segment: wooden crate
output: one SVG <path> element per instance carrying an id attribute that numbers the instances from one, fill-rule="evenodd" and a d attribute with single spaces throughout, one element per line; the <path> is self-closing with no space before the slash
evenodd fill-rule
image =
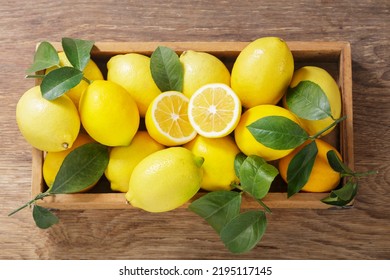
<path id="1" fill-rule="evenodd" d="M 314 65 L 322 67 L 330 72 L 337 82 L 341 91 L 343 108 L 342 115 L 347 116 L 346 120 L 340 123 L 334 131 L 326 136 L 326 140 L 339 148 L 344 161 L 350 168 L 354 169 L 353 137 L 352 86 L 351 57 L 350 44 L 346 42 L 287 42 L 293 54 L 296 69 L 305 65 Z M 159 46 L 166 46 L 175 50 L 178 54 L 189 49 L 208 52 L 220 58 L 230 70 L 239 53 L 249 42 L 114 42 L 97 42 L 91 52 L 91 57 L 99 66 L 104 74 L 106 71 L 106 63 L 112 55 L 134 52 L 149 55 Z M 108 182 L 103 178 L 95 189 L 93 193 L 63 194 L 48 197 L 36 203 L 44 207 L 58 209 L 134 209 L 126 201 L 123 193 L 115 193 L 110 191 Z M 332 207 L 319 201 L 325 197 L 327 193 L 298 193 L 287 200 L 287 194 L 283 190 L 283 186 L 276 186 L 276 190 L 269 193 L 263 200 L 271 209 L 280 208 L 308 208 L 317 209 Z M 32 149 L 32 198 L 47 188 L 42 175 L 42 168 L 44 153 L 36 149 Z M 242 208 L 259 208 L 257 202 L 244 196 Z M 57 43 L 52 44 L 60 51 L 62 46 Z M 194 199 L 204 194 L 201 190 Z M 284 184 L 280 179 L 276 184 Z M 187 207 L 188 203 L 182 206 Z"/>

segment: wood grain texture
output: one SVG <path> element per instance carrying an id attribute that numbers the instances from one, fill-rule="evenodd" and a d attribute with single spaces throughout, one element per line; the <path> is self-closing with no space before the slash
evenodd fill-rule
<path id="1" fill-rule="evenodd" d="M 0 10 L 1 81 L 0 94 L 0 150 L 0 249 L 0 259 L 388 259 L 390 255 L 389 191 L 390 185 L 390 131 L 390 104 L 389 100 L 390 78 L 390 34 L 390 1 L 337 1 L 317 0 L 285 1 L 269 4 L 265 1 L 205 1 L 153 1 L 145 0 L 123 1 L 63 1 L 59 4 L 48 0 L 18 1 L 1 1 Z M 321 210 L 277 209 L 269 216 L 268 227 L 261 243 L 251 252 L 241 255 L 233 255 L 228 252 L 212 229 L 200 218 L 184 209 L 162 214 L 151 214 L 139 211 L 101 210 L 57 211 L 61 223 L 46 231 L 35 228 L 30 209 L 26 209 L 11 217 L 7 217 L 8 213 L 29 199 L 31 176 L 31 148 L 20 135 L 15 120 L 15 106 L 22 93 L 33 85 L 33 81 L 23 79 L 26 69 L 31 63 L 36 44 L 42 40 L 57 41 L 66 36 L 102 41 L 250 41 L 259 37 L 276 35 L 288 41 L 350 41 L 352 50 L 352 59 L 355 171 L 378 170 L 379 174 L 362 180 L 354 208 L 346 210 Z"/>

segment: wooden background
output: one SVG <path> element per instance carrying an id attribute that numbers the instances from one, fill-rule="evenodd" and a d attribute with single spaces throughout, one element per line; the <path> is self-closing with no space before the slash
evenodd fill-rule
<path id="1" fill-rule="evenodd" d="M 0 0 L 0 74 L 1 78 L 0 95 L 0 140 L 0 259 L 388 259 L 390 255 L 390 198 L 389 194 L 390 176 L 389 134 L 390 44 L 390 2 L 385 0 L 369 1 L 338 1 L 322 0 L 280 1 L 270 4 L 265 1 L 202 0 L 192 1 L 175 0 L 167 1 L 133 0 L 78 1 L 10 1 Z M 232 255 L 226 250 L 216 234 L 202 219 L 183 209 L 164 214 L 150 214 L 135 210 L 131 211 L 109 210 L 59 211 L 60 223 L 49 230 L 40 230 L 34 225 L 30 210 L 24 210 L 12 217 L 7 217 L 8 213 L 30 198 L 31 149 L 19 132 L 15 120 L 15 106 L 21 95 L 33 85 L 33 81 L 24 79 L 25 71 L 32 61 L 36 43 L 43 40 L 58 41 L 64 36 L 103 41 L 250 41 L 263 36 L 278 36 L 288 41 L 350 41 L 352 48 L 355 169 L 360 171 L 379 170 L 379 175 L 363 179 L 354 208 L 347 210 L 302 210 L 274 209 L 268 220 L 268 228 L 260 244 L 248 254 Z"/>

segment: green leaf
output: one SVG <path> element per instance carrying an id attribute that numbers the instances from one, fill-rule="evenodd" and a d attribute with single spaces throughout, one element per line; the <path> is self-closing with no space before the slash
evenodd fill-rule
<path id="1" fill-rule="evenodd" d="M 293 121 L 285 117 L 281 116 L 266 116 L 268 117 L 261 118 L 251 124 L 247 127 L 256 140 L 265 146 L 274 149 L 279 150 L 292 149 L 297 147 L 305 142 L 309 137 L 306 131 Z"/>
<path id="2" fill-rule="evenodd" d="M 319 85 L 311 81 L 301 81 L 297 86 L 293 88 L 289 88 L 286 97 L 286 101 L 289 109 L 295 114 L 301 118 L 309 120 L 319 120 L 324 119 L 331 116 L 331 111 L 329 102 L 327 96 Z"/>
<path id="3" fill-rule="evenodd" d="M 238 178 L 240 178 L 240 169 L 243 162 L 244 162 L 247 157 L 244 153 L 240 152 L 242 153 L 237 154 L 234 161 L 234 167 L 235 173 Z"/>
<path id="4" fill-rule="evenodd" d="M 229 222 L 221 231 L 220 235 L 221 239 L 227 248 L 233 253 L 244 253 L 249 251 L 254 248 L 261 239 L 265 232 L 267 224 L 265 213 L 262 211 L 257 210 L 253 210 L 242 213 Z"/>
<path id="5" fill-rule="evenodd" d="M 171 49 L 163 46 L 158 46 L 151 56 L 150 67 L 152 76 L 155 82 L 159 89 L 163 92 L 172 90 L 181 92 L 183 85 L 183 67 L 181 63 L 177 54 Z"/>
<path id="6" fill-rule="evenodd" d="M 348 167 L 348 166 L 343 163 L 334 150 L 331 150 L 327 152 L 327 159 L 331 168 L 337 172 L 344 174 L 349 174 L 351 175 L 355 173 Z"/>
<path id="7" fill-rule="evenodd" d="M 220 234 L 221 229 L 236 216 L 239 214 L 241 203 L 241 195 L 239 192 L 229 191 L 214 191 L 206 194 L 194 201 L 190 204 L 189 209 L 198 215 L 203 218 Z"/>
<path id="8" fill-rule="evenodd" d="M 277 168 L 272 165 L 268 163 L 262 158 L 255 155 L 251 155 L 246 158 L 242 164 L 240 168 L 239 176 L 242 190 L 247 192 L 257 199 L 261 199 L 266 196 L 270 188 L 272 183 L 275 178 L 279 173 Z"/>
<path id="9" fill-rule="evenodd" d="M 59 64 L 59 58 L 58 54 L 56 50 L 49 42 L 44 41 L 39 44 L 39 45 L 35 53 L 33 63 L 26 71 L 28 74 L 43 70 Z"/>
<path id="10" fill-rule="evenodd" d="M 307 182 L 310 176 L 318 151 L 315 141 L 311 141 L 311 142 L 301 149 L 292 159 L 287 169 L 287 182 L 288 184 L 287 189 L 287 193 L 288 197 L 290 197 L 301 190 Z"/>
<path id="11" fill-rule="evenodd" d="M 90 53 L 92 48 L 94 44 L 94 41 L 90 41 L 70 38 L 62 38 L 62 46 L 67 58 L 72 65 L 72 66 L 81 71 L 83 71 L 90 59 Z"/>
<path id="12" fill-rule="evenodd" d="M 72 88 L 79 84 L 83 77 L 83 73 L 79 70 L 75 68 L 71 67 L 61 67 L 50 72 L 44 77 L 40 86 L 43 97 L 48 100 L 53 100 L 59 97 Z"/>
<path id="13" fill-rule="evenodd" d="M 36 205 L 34 205 L 33 210 L 33 218 L 37 226 L 42 229 L 46 229 L 57 223 L 59 221 L 58 217 L 54 215 L 51 211 L 43 207 Z"/>
<path id="14" fill-rule="evenodd" d="M 336 190 L 335 190 L 330 193 L 328 197 L 326 197 L 321 200 L 322 202 L 330 205 L 341 206 L 345 206 L 353 200 L 357 193 L 358 187 L 358 183 L 354 181 L 350 180 L 341 188 Z"/>
<path id="15" fill-rule="evenodd" d="M 54 181 L 53 185 L 49 191 L 50 194 L 69 193 L 73 193 L 82 191 L 87 187 L 98 181 L 103 174 L 108 162 L 109 157 L 108 152 L 108 148 L 98 143 L 87 143 L 75 149 L 66 156 Z"/>

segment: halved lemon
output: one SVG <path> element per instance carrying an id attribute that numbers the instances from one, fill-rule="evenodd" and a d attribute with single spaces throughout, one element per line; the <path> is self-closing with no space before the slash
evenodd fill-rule
<path id="1" fill-rule="evenodd" d="M 145 120 L 145 124 L 150 136 L 158 142 L 166 146 L 176 146 L 184 144 L 192 140 L 197 135 L 196 132 L 191 125 L 188 119 L 188 108 L 189 98 L 177 91 L 168 91 L 160 94 L 152 101 L 146 113 Z"/>
<path id="2" fill-rule="evenodd" d="M 223 137 L 231 133 L 235 128 L 239 122 L 242 108 L 240 100 L 234 91 L 227 85 L 220 83 L 212 83 L 200 87 L 190 98 L 188 110 L 188 117 L 191 124 L 197 133 L 205 137 L 212 138 L 216 138 Z"/>

